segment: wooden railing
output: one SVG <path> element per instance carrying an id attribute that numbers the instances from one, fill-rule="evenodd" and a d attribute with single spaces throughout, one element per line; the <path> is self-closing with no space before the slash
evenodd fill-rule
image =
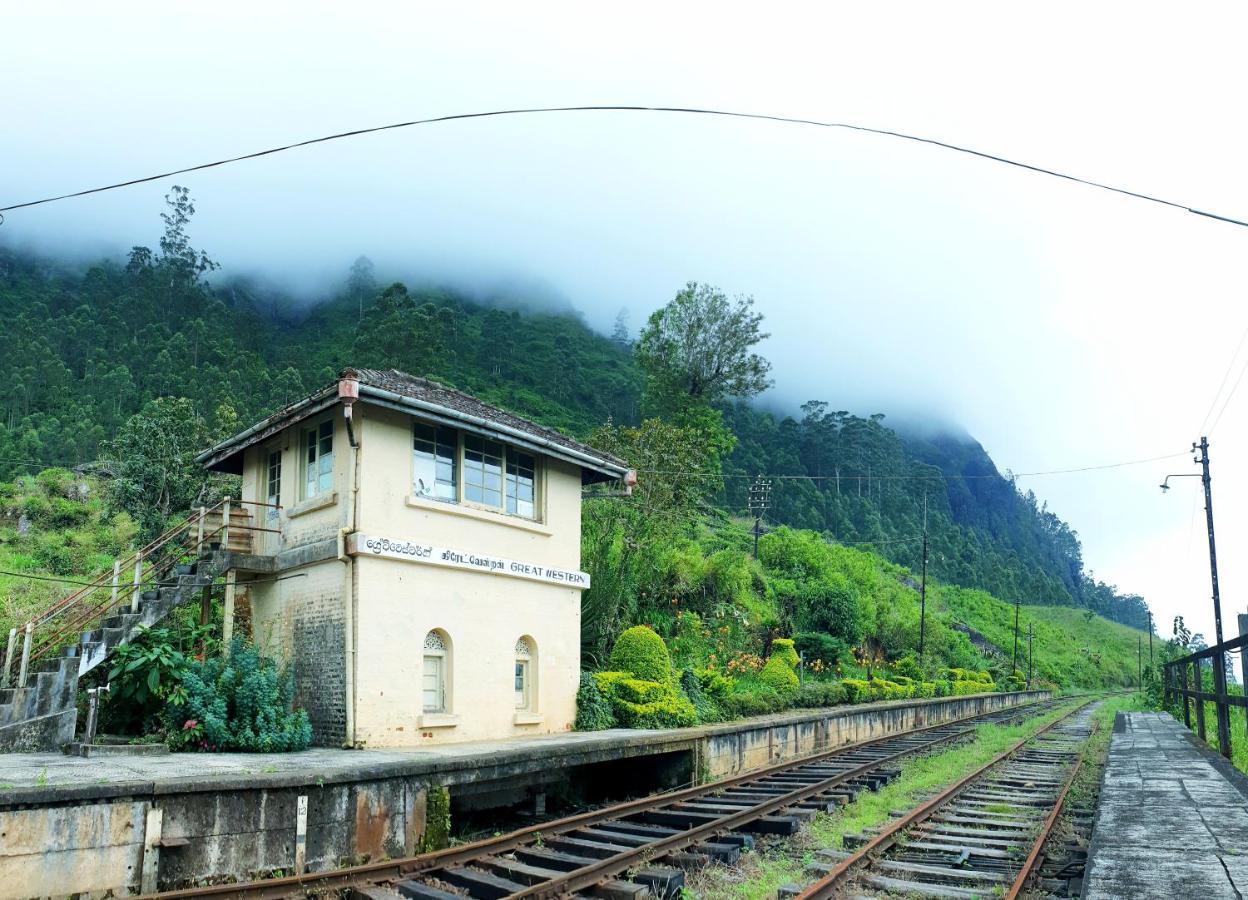
<path id="1" fill-rule="evenodd" d="M 1224 757 L 1231 759 L 1230 724 L 1230 708 L 1239 707 L 1248 717 L 1248 697 L 1229 694 L 1226 686 L 1225 661 L 1235 652 L 1243 653 L 1248 646 L 1248 633 L 1164 664 L 1163 673 L 1164 704 L 1168 709 L 1181 703 L 1184 724 L 1191 729 L 1194 708 L 1197 734 L 1202 741 L 1206 741 L 1206 702 L 1214 703 L 1219 749 Z M 1214 688 L 1212 692 L 1204 690 L 1203 673 L 1209 660 Z"/>
<path id="2" fill-rule="evenodd" d="M 177 564 L 198 559 L 209 545 L 229 549 L 231 532 L 276 532 L 280 531 L 232 521 L 233 513 L 245 506 L 281 508 L 269 503 L 234 500 L 227 497 L 210 507 L 201 506 L 188 517 L 129 555 L 116 559 L 111 567 L 75 591 L 42 610 L 21 628 L 10 628 L 3 666 L 0 670 L 0 688 L 26 685 L 31 665 L 74 640 L 92 625 L 125 606 L 132 612 L 139 612 L 142 592 L 173 583 L 168 576 Z"/>

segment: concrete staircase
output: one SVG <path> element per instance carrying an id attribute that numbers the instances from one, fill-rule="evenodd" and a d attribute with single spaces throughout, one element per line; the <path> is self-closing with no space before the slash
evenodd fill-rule
<path id="1" fill-rule="evenodd" d="M 0 690 L 0 752 L 27 752 L 58 749 L 75 738 L 79 679 L 107 660 L 115 648 L 132 640 L 142 628 L 160 623 L 174 608 L 200 600 L 203 591 L 229 570 L 234 553 L 250 553 L 249 515 L 236 508 L 229 511 L 230 527 L 223 547 L 219 533 L 224 517 L 221 509 L 198 512 L 175 533 L 161 537 L 160 556 L 152 552 L 142 581 L 137 609 L 132 608 L 132 589 L 127 585 L 120 591 L 111 583 L 115 577 L 112 571 L 50 610 L 40 622 L 48 636 L 30 657 L 30 666 L 23 686 L 14 658 L 5 658 L 4 669 L 10 685 Z M 65 631 L 80 622 L 91 627 L 77 634 Z M 145 564 L 140 554 L 139 568 Z"/>
<path id="2" fill-rule="evenodd" d="M 164 619 L 173 608 L 200 600 L 203 590 L 228 568 L 228 553 L 210 552 L 192 564 L 179 565 L 169 579 L 157 587 L 142 592 L 138 612 L 131 612 L 128 604 L 106 616 L 93 629 L 82 632 L 79 642 L 66 647 L 36 663 L 29 672 L 26 687 L 11 687 L 0 691 L 0 751 L 19 752 L 56 749 L 73 740 L 76 727 L 78 682 L 81 677 L 108 659 L 112 650 L 132 639 L 142 627 L 150 627 Z"/>

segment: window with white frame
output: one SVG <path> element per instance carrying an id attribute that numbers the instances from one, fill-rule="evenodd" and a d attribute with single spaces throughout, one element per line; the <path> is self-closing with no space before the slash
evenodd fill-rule
<path id="1" fill-rule="evenodd" d="M 449 708 L 447 691 L 449 652 L 447 645 L 442 636 L 436 631 L 430 631 L 424 638 L 422 681 L 422 712 L 427 713 L 446 713 Z"/>
<path id="2" fill-rule="evenodd" d="M 489 507 L 501 509 L 503 505 L 503 462 L 505 450 L 502 444 L 472 435 L 465 435 L 463 440 L 464 450 L 464 497 L 466 501 Z"/>
<path id="3" fill-rule="evenodd" d="M 510 514 L 532 519 L 536 517 L 535 494 L 536 461 L 532 455 L 508 447 L 506 471 L 506 511 Z"/>
<path id="4" fill-rule="evenodd" d="M 534 689 L 532 667 L 534 660 L 533 648 L 529 639 L 522 637 L 516 643 L 514 654 L 514 681 L 515 709 L 523 711 L 532 711 L 534 707 Z"/>
<path id="5" fill-rule="evenodd" d="M 282 453 L 280 449 L 268 451 L 266 462 L 265 490 L 266 502 L 273 506 L 280 505 L 282 465 Z"/>
<path id="6" fill-rule="evenodd" d="M 541 518 L 540 494 L 542 473 L 538 456 L 509 445 L 439 425 L 417 421 L 413 425 L 413 445 L 412 492 L 414 497 L 468 504 L 504 512 L 513 516 L 536 520 Z"/>
<path id="7" fill-rule="evenodd" d="M 304 429 L 302 438 L 304 475 L 302 487 L 302 499 L 309 499 L 327 494 L 332 490 L 333 480 L 333 421 L 328 419 L 317 424 Z"/>
<path id="8" fill-rule="evenodd" d="M 457 432 L 449 428 L 416 422 L 413 427 L 413 492 L 415 496 L 454 502 L 458 500 Z"/>

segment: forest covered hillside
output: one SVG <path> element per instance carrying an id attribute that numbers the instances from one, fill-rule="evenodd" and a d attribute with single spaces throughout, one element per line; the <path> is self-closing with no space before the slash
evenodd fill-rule
<path id="1" fill-rule="evenodd" d="M 576 315 L 507 308 L 505 297 L 472 301 L 449 288 L 412 290 L 401 284 L 378 284 L 368 260 L 361 258 L 311 306 L 240 280 L 205 281 L 217 264 L 190 244 L 185 229 L 193 210 L 184 194 L 182 207 L 171 201 L 159 252 L 137 246 L 126 259 L 73 267 L 0 246 L 0 392 L 0 477 L 11 479 L 49 465 L 113 474 L 119 465 L 112 442 L 125 422 L 155 397 L 187 397 L 205 438 L 236 430 L 329 381 L 344 366 L 392 367 L 437 379 L 582 438 L 609 421 L 614 427 L 638 425 L 649 414 L 633 339 L 622 326 L 611 337 L 596 333 Z M 978 442 L 954 434 L 920 437 L 898 434 L 879 413 L 842 410 L 834 384 L 824 398 L 813 399 L 789 415 L 775 415 L 743 400 L 714 402 L 728 436 L 714 473 L 689 472 L 694 480 L 713 474 L 713 489 L 700 499 L 707 513 L 745 516 L 750 481 L 761 472 L 773 478 L 767 525 L 813 529 L 829 540 L 866 547 L 895 562 L 918 570 L 925 507 L 932 548 L 929 570 L 935 578 L 1031 605 L 1080 606 L 1124 624 L 1147 627 L 1144 600 L 1091 579 L 1084 569 L 1078 535 L 1060 518 L 1001 474 Z"/>

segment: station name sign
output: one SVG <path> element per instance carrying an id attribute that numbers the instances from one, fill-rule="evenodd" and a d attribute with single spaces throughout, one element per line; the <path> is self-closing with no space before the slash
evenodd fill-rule
<path id="1" fill-rule="evenodd" d="M 472 552 L 438 547 L 430 544 L 379 537 L 357 533 L 348 537 L 348 553 L 360 556 L 373 556 L 527 579 L 566 586 L 581 590 L 589 589 L 591 576 L 584 572 L 556 568 L 528 561 L 514 560 Z"/>

